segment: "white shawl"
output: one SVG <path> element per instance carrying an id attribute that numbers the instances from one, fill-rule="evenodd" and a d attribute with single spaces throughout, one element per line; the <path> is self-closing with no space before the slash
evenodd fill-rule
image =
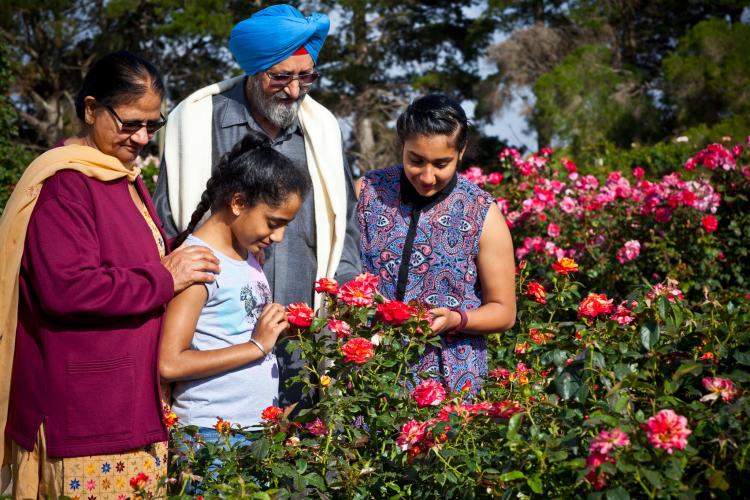
<path id="1" fill-rule="evenodd" d="M 333 278 L 342 254 L 346 230 L 347 214 L 346 184 L 342 153 L 341 135 L 338 123 L 334 115 L 308 95 L 303 100 L 298 113 L 299 122 L 304 138 L 308 169 L 312 180 L 316 229 L 317 279 L 324 277 Z M 168 178 L 168 191 L 172 215 L 178 230 L 184 230 L 201 197 L 211 173 L 212 157 L 212 96 L 223 92 L 245 81 L 243 75 L 201 88 L 181 102 L 170 114 L 166 129 L 166 144 L 164 154 Z M 320 306 L 320 295 L 316 294 L 315 307 Z"/>

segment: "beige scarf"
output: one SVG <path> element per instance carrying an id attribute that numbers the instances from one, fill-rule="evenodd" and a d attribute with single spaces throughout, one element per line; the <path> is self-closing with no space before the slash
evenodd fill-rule
<path id="1" fill-rule="evenodd" d="M 5 489 L 7 477 L 6 464 L 10 458 L 10 447 L 5 438 L 5 427 L 7 422 L 10 386 L 16 333 L 19 293 L 19 274 L 28 224 L 44 181 L 60 170 L 68 169 L 78 171 L 89 177 L 104 181 L 110 181 L 126 176 L 132 181 L 140 174 L 140 168 L 127 169 L 117 158 L 105 154 L 95 148 L 79 145 L 70 145 L 52 149 L 41 155 L 28 166 L 15 188 L 6 206 L 0 222 L 0 456 L 3 469 L 0 492 Z"/>
<path id="2" fill-rule="evenodd" d="M 342 255 L 347 223 L 347 197 L 340 128 L 334 115 L 308 95 L 303 99 L 298 114 L 300 126 L 303 132 L 308 168 L 312 181 L 315 206 L 317 268 L 316 279 L 324 277 L 333 278 Z M 170 114 L 166 130 L 165 162 L 169 180 L 168 184 L 170 207 L 177 229 L 181 231 L 185 229 L 193 212 L 197 206 L 211 173 L 212 155 L 212 97 L 244 82 L 245 76 L 241 76 L 210 85 L 193 93 L 180 103 Z M 320 306 L 320 293 L 315 296 L 315 308 Z"/>

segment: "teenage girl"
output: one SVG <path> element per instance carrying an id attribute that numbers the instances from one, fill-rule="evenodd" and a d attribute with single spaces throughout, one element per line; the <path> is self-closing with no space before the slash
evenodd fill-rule
<path id="1" fill-rule="evenodd" d="M 468 142 L 469 122 L 459 102 L 445 95 L 431 94 L 415 100 L 398 118 L 396 128 L 401 148 L 402 164 L 366 173 L 363 181 L 358 202 L 358 217 L 361 233 L 360 247 L 364 270 L 380 276 L 379 290 L 386 298 L 428 305 L 432 318 L 432 333 L 441 336 L 441 348 L 429 346 L 415 371 L 435 374 L 455 393 L 470 384 L 472 395 L 477 393 L 488 370 L 486 335 L 511 329 L 516 317 L 514 258 L 511 235 L 493 197 L 456 173 Z"/>
<path id="2" fill-rule="evenodd" d="M 250 428 L 258 426 L 262 409 L 277 403 L 279 379 L 278 369 L 273 349 L 279 336 L 288 326 L 284 306 L 272 303 L 270 289 L 261 267 L 255 257 L 271 244 L 282 240 L 285 228 L 294 218 L 312 184 L 307 172 L 299 169 L 287 158 L 273 149 L 257 135 L 251 133 L 224 157 L 210 179 L 186 231 L 176 238 L 175 244 L 202 245 L 210 248 L 220 260 L 221 271 L 213 283 L 190 286 L 169 303 L 165 317 L 160 350 L 160 370 L 163 380 L 175 383 L 172 408 L 182 424 L 198 426 L 205 440 L 216 440 L 214 426 L 217 417 Z M 211 215 L 200 227 L 194 229 L 210 207 Z"/>

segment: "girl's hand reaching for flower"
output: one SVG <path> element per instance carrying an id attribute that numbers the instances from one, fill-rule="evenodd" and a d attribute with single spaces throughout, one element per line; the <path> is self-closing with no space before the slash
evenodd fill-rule
<path id="1" fill-rule="evenodd" d="M 270 303 L 265 305 L 257 321 L 253 335 L 253 339 L 261 344 L 266 352 L 270 352 L 275 345 L 279 336 L 290 327 L 287 320 L 285 308 L 281 305 L 276 303 Z"/>

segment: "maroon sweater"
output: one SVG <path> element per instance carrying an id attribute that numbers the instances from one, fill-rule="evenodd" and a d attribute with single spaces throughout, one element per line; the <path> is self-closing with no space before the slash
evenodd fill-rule
<path id="1" fill-rule="evenodd" d="M 109 182 L 98 181 L 75 171 L 59 171 L 45 182 L 29 223 L 20 273 L 19 311 L 11 390 L 7 435 L 26 450 L 33 450 L 40 424 L 44 422 L 48 457 L 67 457 L 119 453 L 168 438 L 162 421 L 157 360 L 160 327 L 165 305 L 174 296 L 172 275 L 160 264 L 160 257 L 151 231 L 131 199 L 125 178 Z M 160 224 L 143 182 L 139 177 L 136 186 L 156 224 Z"/>

